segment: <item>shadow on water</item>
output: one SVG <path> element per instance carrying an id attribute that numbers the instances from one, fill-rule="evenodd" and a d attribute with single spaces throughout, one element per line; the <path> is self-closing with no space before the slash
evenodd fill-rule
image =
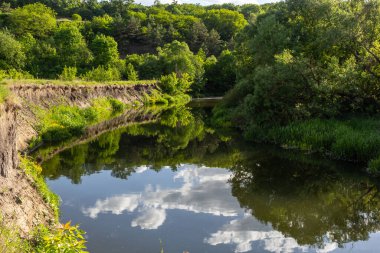
<path id="1" fill-rule="evenodd" d="M 238 201 L 241 207 L 263 224 L 267 224 L 287 237 L 292 237 L 300 245 L 311 245 L 317 248 L 324 248 L 326 244 L 334 243 L 341 247 L 346 243 L 369 239 L 370 234 L 380 230 L 380 203 L 379 182 L 361 172 L 359 166 L 348 163 L 330 161 L 314 155 L 305 155 L 298 152 L 281 150 L 270 146 L 247 143 L 237 138 L 220 134 L 207 123 L 207 110 L 198 107 L 191 110 L 185 107 L 175 107 L 161 112 L 155 121 L 134 123 L 102 134 L 97 138 L 63 150 L 43 162 L 44 176 L 52 181 L 65 177 L 71 180 L 72 184 L 81 184 L 83 177 L 102 171 L 110 170 L 112 178 L 129 179 L 141 165 L 149 165 L 150 170 L 159 171 L 168 166 L 175 172 L 182 164 L 191 164 L 200 167 L 225 168 L 231 172 L 230 181 L 231 193 Z"/>

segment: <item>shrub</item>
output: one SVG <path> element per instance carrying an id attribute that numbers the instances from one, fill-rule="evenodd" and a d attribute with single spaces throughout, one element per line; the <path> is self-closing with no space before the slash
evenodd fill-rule
<path id="1" fill-rule="evenodd" d="M 82 17 L 78 14 L 73 14 L 72 17 L 73 22 L 74 21 L 78 21 L 78 22 L 82 21 Z"/>
<path id="2" fill-rule="evenodd" d="M 161 89 L 164 93 L 170 94 L 174 94 L 177 90 L 177 86 L 178 80 L 176 75 L 173 71 L 173 73 L 166 75 L 161 76 L 160 80 L 158 84 Z"/>
<path id="3" fill-rule="evenodd" d="M 377 158 L 370 161 L 369 164 L 368 168 L 368 172 L 375 174 L 379 174 L 380 172 L 380 156 L 378 157 Z"/>
<path id="4" fill-rule="evenodd" d="M 118 69 L 110 67 L 106 68 L 103 66 L 98 66 L 97 68 L 93 69 L 85 74 L 82 78 L 85 80 L 90 81 L 96 81 L 100 82 L 105 81 L 114 81 L 121 80 L 121 75 Z"/>
<path id="5" fill-rule="evenodd" d="M 138 79 L 138 75 L 137 71 L 136 71 L 131 63 L 128 63 L 126 67 L 126 76 L 128 80 L 133 81 L 139 80 Z"/>
<path id="6" fill-rule="evenodd" d="M 69 252 L 86 253 L 85 248 L 86 249 L 84 236 L 85 232 L 79 229 L 78 225 L 72 227 L 69 221 L 61 227 L 52 231 L 45 227 L 41 226 L 38 230 L 35 237 L 36 245 L 35 250 L 37 253 L 54 252 Z"/>
<path id="7" fill-rule="evenodd" d="M 72 81 L 76 78 L 77 72 L 77 68 L 75 67 L 69 67 L 65 66 L 60 76 L 58 77 L 62 80 L 68 81 Z"/>

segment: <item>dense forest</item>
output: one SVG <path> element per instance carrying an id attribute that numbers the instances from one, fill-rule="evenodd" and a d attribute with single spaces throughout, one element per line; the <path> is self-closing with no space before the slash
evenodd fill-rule
<path id="1" fill-rule="evenodd" d="M 192 4 L 162 4 L 157 0 L 153 6 L 146 6 L 123 0 L 99 1 L 54 1 L 50 0 L 38 1 L 10 0 L 2 3 L 0 7 L 0 68 L 3 76 L 14 78 L 42 78 L 71 80 L 79 77 L 86 80 L 104 81 L 113 80 L 159 79 L 161 76 L 175 73 L 177 77 L 184 78 L 191 82 L 192 95 L 214 94 L 221 95 L 234 85 L 235 77 L 233 52 L 237 34 L 256 16 L 268 9 L 270 5 L 261 6 L 255 5 L 236 6 L 232 4 L 218 5 L 204 7 Z"/>

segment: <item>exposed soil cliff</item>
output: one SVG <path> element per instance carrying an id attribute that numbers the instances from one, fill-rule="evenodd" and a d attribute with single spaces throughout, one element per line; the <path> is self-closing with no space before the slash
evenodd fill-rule
<path id="1" fill-rule="evenodd" d="M 21 84 L 19 85 L 10 85 L 9 88 L 20 104 L 8 102 L 0 104 L 0 206 L 1 216 L 6 224 L 16 226 L 22 236 L 27 236 L 34 227 L 39 224 L 46 224 L 54 222 L 54 215 L 51 209 L 44 201 L 33 185 L 33 180 L 26 175 L 22 170 L 18 168 L 19 152 L 27 148 L 27 142 L 38 134 L 34 128 L 37 124 L 36 107 L 47 109 L 56 105 L 70 105 L 84 107 L 89 106 L 92 100 L 98 98 L 113 97 L 127 104 L 137 101 L 142 102 L 145 94 L 149 94 L 157 87 L 153 84 L 129 86 L 125 85 L 84 85 L 68 86 L 48 84 L 49 85 L 29 85 Z M 88 133 L 98 134 L 103 131 L 107 126 L 107 122 L 95 129 L 89 129 Z M 119 118 L 112 121 L 111 125 L 124 120 Z"/>
<path id="2" fill-rule="evenodd" d="M 21 236 L 27 237 L 31 230 L 39 224 L 54 223 L 54 215 L 47 204 L 43 200 L 33 185 L 33 181 L 22 171 L 18 167 L 19 158 L 16 142 L 16 126 L 17 112 L 20 107 L 16 104 L 9 101 L 0 105 L 0 167 L 1 171 L 0 182 L 0 211 L 1 217 L 5 225 L 17 228 Z"/>

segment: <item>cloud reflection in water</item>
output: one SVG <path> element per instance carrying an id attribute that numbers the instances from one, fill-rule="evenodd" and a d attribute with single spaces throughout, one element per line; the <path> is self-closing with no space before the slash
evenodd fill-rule
<path id="1" fill-rule="evenodd" d="M 225 169 L 198 167 L 194 165 L 183 165 L 174 173 L 173 180 L 175 181 L 180 180 L 180 186 L 175 188 L 164 188 L 158 184 L 156 185 L 147 185 L 144 191 L 136 193 L 118 195 L 101 200 L 97 200 L 94 206 L 81 209 L 83 214 L 92 218 L 96 219 L 100 213 L 110 213 L 119 215 L 125 212 L 137 212 L 137 217 L 132 220 L 131 227 L 139 227 L 145 230 L 157 229 L 165 222 L 167 215 L 165 210 L 185 210 L 190 212 L 208 214 L 217 216 L 236 217 L 230 222 L 224 225 L 216 232 L 211 234 L 209 238 L 205 238 L 204 242 L 211 245 L 228 244 L 236 245 L 235 252 L 243 252 L 252 251 L 252 242 L 259 242 L 261 248 L 271 252 L 302 252 L 309 251 L 310 248 L 306 246 L 301 246 L 292 238 L 287 238 L 280 232 L 273 230 L 270 225 L 265 225 L 259 222 L 250 214 L 246 212 L 241 208 L 236 198 L 231 195 L 231 187 L 227 182 L 232 173 Z M 330 252 L 337 248 L 337 244 L 331 243 L 325 246 L 324 249 L 315 249 L 316 252 Z M 137 173 L 144 173 L 149 169 L 146 165 L 135 169 Z"/>

